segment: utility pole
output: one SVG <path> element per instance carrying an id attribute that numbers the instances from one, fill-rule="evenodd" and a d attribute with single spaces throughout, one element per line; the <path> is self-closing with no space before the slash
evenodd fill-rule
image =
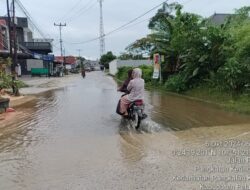
<path id="1" fill-rule="evenodd" d="M 103 5 L 102 7 L 103 0 L 98 0 L 100 4 L 100 59 L 101 57 L 105 52 L 105 36 L 104 31 L 103 16 Z"/>
<path id="2" fill-rule="evenodd" d="M 80 59 L 81 55 L 81 49 L 77 49 L 78 52 L 80 53 L 78 54 Z"/>
<path id="3" fill-rule="evenodd" d="M 63 42 L 62 39 L 62 27 L 66 26 L 66 23 L 62 24 L 60 23 L 58 24 L 54 23 L 54 26 L 58 26 L 59 27 L 60 37 L 60 45 L 61 57 L 63 57 L 63 60 L 61 66 L 62 66 L 60 72 L 59 76 L 63 76 L 63 69 L 64 67 L 63 66 L 65 62 L 65 56 L 63 56 L 63 52 L 62 43 Z"/>
<path id="4" fill-rule="evenodd" d="M 10 61 L 12 62 L 11 65 L 12 83 L 12 87 L 13 93 L 15 96 L 19 96 L 19 90 L 16 84 L 16 76 L 17 74 L 15 69 L 17 65 L 17 38 L 16 27 L 15 18 L 16 20 L 15 13 L 15 0 L 12 0 L 12 6 L 11 4 L 12 12 L 12 18 L 10 14 L 10 9 L 9 0 L 6 0 L 7 6 L 8 25 L 9 31 L 9 42 L 10 56 L 12 60 Z M 14 45 L 14 54 L 12 48 Z M 12 40 L 15 43 L 13 44 L 12 45 Z M 12 33 L 12 29 L 13 27 L 13 31 Z"/>
<path id="5" fill-rule="evenodd" d="M 62 24 L 60 23 L 58 24 L 54 23 L 54 26 L 58 26 L 59 27 L 60 37 L 60 46 L 61 56 L 63 56 L 63 52 L 62 43 L 63 42 L 62 39 L 62 27 L 66 26 L 66 23 Z"/>
<path id="6" fill-rule="evenodd" d="M 15 10 L 15 0 L 12 1 L 13 15 L 13 19 L 12 17 L 13 21 L 12 20 L 13 24 L 13 31 L 14 45 L 14 49 L 13 60 L 14 70 L 15 72 L 15 68 L 17 65 L 17 37 L 16 26 L 15 19 L 16 21 Z"/>
<path id="7" fill-rule="evenodd" d="M 9 0 L 6 0 L 7 7 L 7 11 L 8 23 L 8 27 L 9 31 L 8 29 L 9 37 L 9 46 L 10 56 L 12 59 L 12 40 L 11 25 L 11 18 L 10 13 Z"/>

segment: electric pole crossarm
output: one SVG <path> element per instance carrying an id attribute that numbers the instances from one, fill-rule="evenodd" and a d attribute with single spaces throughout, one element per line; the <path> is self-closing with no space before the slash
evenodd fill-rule
<path id="1" fill-rule="evenodd" d="M 63 24 L 61 23 L 58 24 L 54 23 L 54 26 L 58 26 L 59 27 L 60 37 L 60 46 L 61 56 L 63 56 L 62 43 L 63 42 L 62 39 L 62 27 L 65 27 L 66 25 L 66 23 Z"/>

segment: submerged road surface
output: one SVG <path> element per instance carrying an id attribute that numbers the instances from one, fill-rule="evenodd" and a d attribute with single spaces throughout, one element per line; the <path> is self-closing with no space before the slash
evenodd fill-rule
<path id="1" fill-rule="evenodd" d="M 115 113 L 116 104 L 121 94 L 116 91 L 116 85 L 114 81 L 100 72 L 87 73 L 87 78 L 76 77 L 67 87 L 48 92 L 39 96 L 37 101 L 32 102 L 17 110 L 15 122 L 0 129 L 0 189 L 7 190 L 86 190 L 106 190 L 150 189 L 184 190 L 193 189 L 228 189 L 237 188 L 242 189 L 249 184 L 250 156 L 250 117 L 226 112 L 210 105 L 156 92 L 146 92 L 146 106 L 149 117 L 143 122 L 141 130 L 138 132 L 133 129 Z"/>

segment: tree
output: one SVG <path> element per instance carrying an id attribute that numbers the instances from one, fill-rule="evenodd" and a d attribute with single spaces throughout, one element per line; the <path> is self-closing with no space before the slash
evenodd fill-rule
<path id="1" fill-rule="evenodd" d="M 191 13 L 182 12 L 182 6 L 177 3 L 169 4 L 165 3 L 161 9 L 159 9 L 155 16 L 151 18 L 148 26 L 152 33 L 143 38 L 139 39 L 128 47 L 128 50 L 138 52 L 143 52 L 148 51 L 151 56 L 155 53 L 159 53 L 165 56 L 165 61 L 162 65 L 163 80 L 167 80 L 171 74 L 178 74 L 181 76 L 173 79 L 175 84 L 177 79 L 179 84 L 182 83 L 188 88 L 197 84 L 205 78 L 209 76 L 210 71 L 216 72 L 221 65 L 225 62 L 225 57 L 221 52 L 223 51 L 224 37 L 223 30 L 212 26 L 208 26 L 205 19 L 198 15 Z"/>
<path id="2" fill-rule="evenodd" d="M 250 83 L 250 54 L 249 56 L 250 48 L 250 17 L 249 19 L 250 11 L 250 7 L 244 7 L 236 11 L 236 14 L 232 15 L 228 20 L 225 26 L 225 32 L 227 36 L 226 44 L 225 42 L 224 47 L 226 56 L 226 60 L 224 65 L 220 68 L 217 74 L 218 78 L 220 78 L 220 84 L 222 84 L 223 88 L 230 91 L 233 94 L 238 94 L 242 92 Z"/>
<path id="3" fill-rule="evenodd" d="M 100 62 L 107 70 L 109 67 L 109 63 L 115 59 L 117 58 L 115 57 L 117 56 L 113 55 L 114 54 L 110 51 L 105 54 L 101 56 Z"/>
<path id="4" fill-rule="evenodd" d="M 124 52 L 125 53 L 121 53 L 121 54 L 118 58 L 121 60 L 140 60 L 145 59 L 142 54 L 135 54 Z"/>
<path id="5" fill-rule="evenodd" d="M 162 70 L 163 78 L 166 82 L 166 87 L 178 92 L 192 88 L 207 82 L 212 85 L 218 87 L 222 86 L 231 92 L 242 92 L 246 86 L 250 84 L 250 21 L 250 7 L 244 7 L 240 9 L 226 21 L 223 25 L 219 26 L 213 25 L 205 19 L 198 15 L 191 13 L 183 12 L 181 5 L 177 3 L 171 4 L 165 3 L 151 19 L 148 26 L 152 32 L 147 36 L 137 40 L 126 48 L 129 52 L 138 54 L 147 52 L 151 57 L 155 52 L 165 56 L 165 60 L 162 64 Z"/>

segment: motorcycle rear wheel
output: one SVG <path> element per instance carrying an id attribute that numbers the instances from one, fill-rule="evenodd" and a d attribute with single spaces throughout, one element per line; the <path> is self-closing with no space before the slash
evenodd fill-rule
<path id="1" fill-rule="evenodd" d="M 132 126 L 133 127 L 137 130 L 139 129 L 141 122 L 141 118 L 137 112 L 135 110 L 131 116 L 131 120 Z"/>

